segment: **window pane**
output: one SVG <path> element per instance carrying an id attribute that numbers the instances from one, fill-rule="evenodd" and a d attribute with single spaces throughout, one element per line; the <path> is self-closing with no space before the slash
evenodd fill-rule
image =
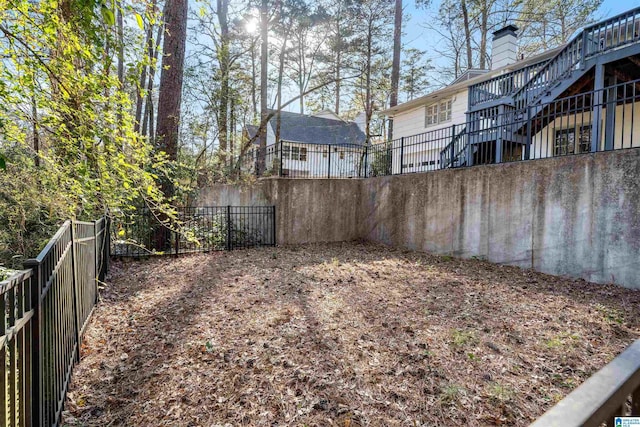
<path id="1" fill-rule="evenodd" d="M 306 161 L 307 159 L 307 148 L 303 147 L 301 147 L 300 150 L 300 160 L 302 161 Z"/>

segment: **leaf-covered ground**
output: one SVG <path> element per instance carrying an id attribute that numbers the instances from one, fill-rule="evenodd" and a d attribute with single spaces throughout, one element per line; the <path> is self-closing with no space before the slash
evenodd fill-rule
<path id="1" fill-rule="evenodd" d="M 190 426 L 310 426 L 527 425 L 624 349 L 640 334 L 640 293 L 614 286 L 596 285 L 473 260 L 463 260 L 402 251 L 369 244 L 333 244 L 286 248 L 272 248 L 114 264 L 87 333 L 66 405 L 66 423 L 71 425 Z"/>

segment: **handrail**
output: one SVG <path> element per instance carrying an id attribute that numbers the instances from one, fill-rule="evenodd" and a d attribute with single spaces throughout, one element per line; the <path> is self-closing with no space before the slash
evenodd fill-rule
<path id="1" fill-rule="evenodd" d="M 71 220 L 66 220 L 47 244 L 37 256 L 36 258 L 26 260 L 23 264 L 27 267 L 32 267 L 35 265 L 41 264 L 45 258 L 50 252 L 52 248 L 66 231 L 69 226 L 71 226 Z"/>
<path id="2" fill-rule="evenodd" d="M 626 411 L 625 405 L 628 396 L 632 394 L 632 415 L 637 417 L 640 406 L 640 340 L 637 340 L 622 353 L 607 365 L 588 379 L 580 386 L 533 423 L 530 427 L 571 427 L 576 426 L 595 427 L 606 421 L 608 417 L 624 416 Z"/>
<path id="3" fill-rule="evenodd" d="M 456 151 L 455 148 L 457 143 L 461 141 L 463 136 L 466 134 L 466 126 L 464 126 L 462 130 L 457 134 L 456 134 L 451 142 L 445 146 L 445 148 L 440 151 L 441 163 L 441 168 L 447 168 L 452 165 L 455 160 L 466 148 L 468 144 L 464 144 L 463 147 Z M 453 146 L 455 154 L 451 159 L 447 156 L 451 151 L 452 146 Z M 447 162 L 445 166 L 445 161 Z"/>
<path id="4" fill-rule="evenodd" d="M 469 108 L 473 107 L 476 105 L 502 98 L 512 95 L 532 78 L 549 60 L 544 60 L 519 69 L 502 74 L 470 86 L 469 91 Z"/>
<path id="5" fill-rule="evenodd" d="M 640 23 L 640 7 L 639 7 L 586 27 L 579 33 L 559 52 L 539 70 L 535 77 L 520 88 L 513 96 L 516 108 L 520 109 L 531 105 L 539 99 L 551 85 L 563 78 L 587 58 L 631 42 L 638 38 L 635 27 L 637 22 Z M 631 37 L 629 37 L 629 24 L 631 24 Z M 613 34 L 617 24 L 618 33 Z M 624 38 L 621 31 L 624 27 Z M 628 18 L 632 18 L 631 23 Z M 595 49 L 591 50 L 594 45 Z M 617 39 L 613 36 L 617 35 Z"/>

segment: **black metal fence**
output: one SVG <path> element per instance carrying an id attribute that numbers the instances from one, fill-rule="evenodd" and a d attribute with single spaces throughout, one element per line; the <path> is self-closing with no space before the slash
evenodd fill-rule
<path id="1" fill-rule="evenodd" d="M 158 255 L 173 255 L 224 250 L 229 250 L 265 246 L 276 246 L 276 215 L 275 206 L 209 206 L 207 207 L 179 207 L 172 218 L 162 216 L 148 209 L 142 209 L 114 223 L 111 241 L 111 255 L 123 257 L 140 257 Z"/>
<path id="2" fill-rule="evenodd" d="M 94 222 L 66 221 L 38 256 L 25 262 L 25 269 L 0 283 L 0 334 L 0 393 L 3 402 L 0 408 L 0 426 L 59 426 L 65 398 L 74 364 L 79 360 L 79 350 L 84 329 L 97 301 L 99 280 L 103 280 L 108 268 L 109 247 L 107 238 L 109 234 L 109 221 L 105 218 Z"/>
<path id="3" fill-rule="evenodd" d="M 471 114 L 466 122 L 439 128 L 415 135 L 375 144 L 340 146 L 295 143 L 284 141 L 267 147 L 265 155 L 260 157 L 260 150 L 253 150 L 239 160 L 240 170 L 255 174 L 264 157 L 264 174 L 292 178 L 357 178 L 425 172 L 444 169 L 529 160 L 640 147 L 640 79 L 603 87 L 603 89 L 583 91 L 577 94 L 519 109 L 503 103 Z M 585 84 L 589 85 L 589 76 L 585 76 Z"/>
<path id="4" fill-rule="evenodd" d="M 367 162 L 366 156 L 367 152 L 365 144 L 312 144 L 293 141 L 280 141 L 279 143 L 266 147 L 263 154 L 256 146 L 238 160 L 238 166 L 242 171 L 254 173 L 258 170 L 262 170 L 261 176 L 278 176 L 292 178 L 353 178 L 364 177 L 366 173 L 365 166 Z"/>

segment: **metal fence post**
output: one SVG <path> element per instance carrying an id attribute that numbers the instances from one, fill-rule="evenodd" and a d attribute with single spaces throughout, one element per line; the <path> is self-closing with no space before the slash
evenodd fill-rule
<path id="1" fill-rule="evenodd" d="M 362 177 L 367 178 L 368 176 L 368 155 L 369 147 L 369 143 L 368 140 L 365 146 L 364 165 L 364 176 Z"/>
<path id="2" fill-rule="evenodd" d="M 175 243 L 174 241 L 175 249 L 175 257 L 178 257 L 179 253 L 179 244 L 180 234 L 178 230 L 176 230 L 175 233 Z"/>
<path id="3" fill-rule="evenodd" d="M 399 160 L 400 162 L 400 174 L 404 173 L 403 172 L 404 164 L 403 165 L 404 149 L 404 137 L 401 137 L 401 143 Z"/>
<path id="4" fill-rule="evenodd" d="M 102 244 L 103 244 L 102 250 L 103 250 L 101 270 L 100 280 L 104 281 L 106 277 L 106 273 L 108 272 L 110 263 L 111 235 L 111 220 L 109 216 L 105 216 L 105 222 L 104 235 Z"/>
<path id="5" fill-rule="evenodd" d="M 273 225 L 272 223 L 273 242 L 273 246 L 276 246 L 277 239 L 276 236 L 276 230 L 277 232 L 276 223 L 276 205 L 272 206 L 272 213 L 273 213 L 272 217 Z"/>
<path id="6" fill-rule="evenodd" d="M 454 168 L 455 147 L 455 141 L 456 135 L 455 130 L 456 126 L 454 123 L 452 126 L 451 133 L 452 131 L 451 139 L 450 158 L 449 163 L 451 168 Z"/>
<path id="7" fill-rule="evenodd" d="M 585 69 L 585 61 L 587 53 L 587 34 L 586 30 L 583 30 L 582 35 L 582 47 L 581 52 L 580 69 L 583 70 Z"/>
<path id="8" fill-rule="evenodd" d="M 41 426 L 43 418 L 42 416 L 43 408 L 43 390 L 42 383 L 43 361 L 41 355 L 42 341 L 40 333 L 42 328 L 42 309 L 41 296 L 43 287 L 42 284 L 42 270 L 41 265 L 35 258 L 24 262 L 24 267 L 33 270 L 30 286 L 30 303 L 33 310 L 33 316 L 30 322 L 31 326 L 31 382 L 30 386 L 31 400 L 31 408 L 27 408 L 30 413 L 31 426 Z"/>
<path id="9" fill-rule="evenodd" d="M 526 142 L 525 147 L 524 160 L 529 160 L 531 155 L 532 130 L 531 127 L 532 126 L 531 109 L 528 105 L 527 107 L 525 107 L 527 110 L 527 129 Z"/>
<path id="10" fill-rule="evenodd" d="M 70 251 L 72 270 L 72 280 L 73 302 L 73 314 L 75 322 L 75 330 L 74 332 L 76 344 L 76 351 L 75 358 L 77 364 L 80 360 L 80 330 L 82 326 L 80 323 L 80 316 L 78 308 L 78 285 L 76 263 L 75 233 L 74 229 L 76 224 L 72 220 L 69 225 L 70 229 L 71 243 L 71 253 Z"/>
<path id="11" fill-rule="evenodd" d="M 332 145 L 328 144 L 328 171 L 327 178 L 330 179 L 331 177 L 331 154 L 332 156 L 331 150 L 331 146 Z"/>
<path id="12" fill-rule="evenodd" d="M 97 304 L 98 300 L 98 286 L 100 275 L 100 260 L 101 262 L 100 249 L 98 239 L 98 226 L 97 228 L 98 221 L 94 220 L 93 222 L 94 226 L 94 252 L 95 276 L 94 280 L 95 284 L 95 297 L 94 304 Z"/>
<path id="13" fill-rule="evenodd" d="M 283 141 L 281 138 L 280 143 L 280 159 L 279 172 L 279 176 L 282 177 L 283 175 Z"/>
<path id="14" fill-rule="evenodd" d="M 226 249 L 227 251 L 231 251 L 232 249 L 231 234 L 231 226 L 232 228 L 231 220 L 231 207 L 229 204 L 226 208 L 226 220 L 227 224 L 226 243 Z"/>

